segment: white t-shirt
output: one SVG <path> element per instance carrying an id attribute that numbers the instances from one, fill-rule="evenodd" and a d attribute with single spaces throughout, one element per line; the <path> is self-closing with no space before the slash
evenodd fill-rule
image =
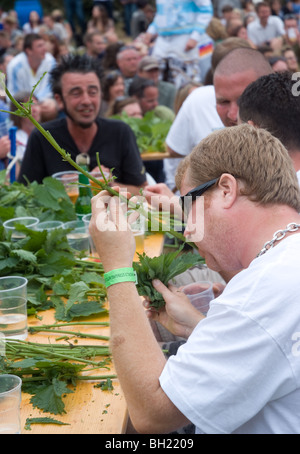
<path id="1" fill-rule="evenodd" d="M 270 16 L 268 19 L 267 25 L 264 27 L 261 25 L 259 19 L 257 19 L 249 23 L 247 27 L 248 37 L 254 44 L 258 46 L 267 41 L 271 41 L 274 38 L 282 36 L 285 34 L 284 23 L 279 17 L 275 16 Z"/>
<path id="2" fill-rule="evenodd" d="M 56 61 L 51 53 L 46 53 L 45 57 L 42 61 L 36 73 L 34 74 L 28 62 L 25 52 L 21 52 L 12 59 L 7 66 L 7 88 L 14 97 L 19 92 L 24 91 L 31 92 L 34 86 L 46 72 L 45 75 L 36 88 L 34 94 L 40 102 L 47 98 L 52 98 L 52 93 L 49 81 L 49 72 L 53 69 L 56 64 Z"/>
<path id="3" fill-rule="evenodd" d="M 197 426 L 197 433 L 285 434 L 290 433 L 300 433 L 300 282 L 299 274 L 300 266 L 300 233 L 294 233 L 279 243 L 260 257 L 253 260 L 249 267 L 238 274 L 228 283 L 222 295 L 212 302 L 206 319 L 200 321 L 186 343 L 180 347 L 176 355 L 169 358 L 160 378 L 162 389 L 185 416 Z"/>
<path id="4" fill-rule="evenodd" d="M 204 138 L 215 130 L 223 128 L 224 126 L 216 110 L 216 102 L 214 86 L 210 85 L 197 88 L 187 97 L 180 109 L 167 135 L 166 142 L 169 147 L 179 154 L 184 156 L 188 155 L 197 144 Z M 178 164 L 182 158 L 171 158 L 164 160 L 164 168 L 166 176 L 166 183 L 172 190 L 175 185 L 174 178 Z"/>

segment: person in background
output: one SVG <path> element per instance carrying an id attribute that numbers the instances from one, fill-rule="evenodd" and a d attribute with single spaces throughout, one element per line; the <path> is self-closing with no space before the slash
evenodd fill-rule
<path id="1" fill-rule="evenodd" d="M 271 8 L 267 2 L 260 2 L 256 4 L 256 10 L 258 18 L 250 23 L 247 27 L 248 35 L 249 39 L 253 42 L 255 46 L 260 46 L 266 43 L 270 43 L 271 46 L 274 51 L 280 49 L 283 43 L 283 39 L 285 35 L 284 24 L 280 17 L 274 16 L 271 15 Z"/>
<path id="2" fill-rule="evenodd" d="M 68 46 L 70 46 L 73 35 L 72 29 L 70 24 L 69 22 L 65 20 L 63 11 L 59 9 L 54 9 L 51 14 L 52 17 L 55 23 L 57 23 L 62 24 L 65 30 L 65 36 L 64 43 Z"/>
<path id="3" fill-rule="evenodd" d="M 8 89 L 13 96 L 20 91 L 27 91 L 31 92 L 33 87 L 39 82 L 35 90 L 35 94 L 39 101 L 42 101 L 48 98 L 52 98 L 52 93 L 49 81 L 49 72 L 56 66 L 56 59 L 48 52 L 46 52 L 46 44 L 44 39 L 38 34 L 27 34 L 24 39 L 24 50 L 12 59 L 7 66 L 7 85 Z M 40 80 L 43 75 L 42 81 Z"/>
<path id="4" fill-rule="evenodd" d="M 127 96 L 129 85 L 132 83 L 133 79 L 137 74 L 139 62 L 141 58 L 140 54 L 134 46 L 129 45 L 125 45 L 119 49 L 116 59 L 117 64 L 119 69 L 123 76 L 125 83 L 125 93 Z"/>
<path id="5" fill-rule="evenodd" d="M 286 71 L 288 70 L 288 66 L 287 62 L 285 58 L 281 56 L 273 56 L 268 59 L 268 60 L 274 72 L 279 72 Z"/>
<path id="6" fill-rule="evenodd" d="M 28 22 L 25 23 L 22 28 L 24 33 L 26 34 L 31 33 L 39 33 L 39 30 L 42 23 L 40 16 L 37 11 L 34 11 L 34 10 L 30 12 Z"/>
<path id="7" fill-rule="evenodd" d="M 298 72 L 299 70 L 299 66 L 298 62 L 297 57 L 293 48 L 289 47 L 284 47 L 282 50 L 282 55 L 285 59 L 287 63 L 288 69 L 289 71 L 294 72 Z"/>
<path id="8" fill-rule="evenodd" d="M 92 9 L 91 16 L 87 24 L 87 32 L 93 32 L 97 31 L 101 33 L 109 42 L 116 42 L 118 39 L 115 30 L 114 21 L 108 16 L 106 8 L 102 5 L 98 3 L 95 3 Z"/>
<path id="9" fill-rule="evenodd" d="M 264 128 L 281 141 L 288 151 L 296 172 L 300 186 L 300 142 L 299 129 L 300 107 L 300 98 L 299 81 L 291 76 L 291 72 L 277 72 L 262 77 L 251 83 L 244 91 L 238 101 L 239 109 L 239 123 L 248 123 L 260 128 Z"/>
<path id="10" fill-rule="evenodd" d="M 120 0 L 121 5 L 123 5 L 125 31 L 128 36 L 131 36 L 131 21 L 133 13 L 137 10 L 137 0 Z"/>
<path id="11" fill-rule="evenodd" d="M 27 144 L 29 136 L 35 127 L 33 123 L 26 117 L 21 117 L 17 116 L 12 113 L 10 116 L 10 118 L 14 126 L 18 127 L 16 134 L 16 156 L 18 160 L 16 167 L 16 176 L 18 176 L 20 168 L 20 165 L 23 159 Z M 41 111 L 40 106 L 37 99 L 33 97 L 33 102 L 31 106 L 31 113 L 33 117 L 37 122 L 41 123 Z M 30 97 L 30 92 L 20 92 L 15 95 L 15 100 L 19 103 L 25 103 L 29 101 Z M 15 104 L 11 103 L 10 111 L 14 113 L 17 109 Z"/>
<path id="12" fill-rule="evenodd" d="M 213 15 L 213 8 L 210 0 L 187 0 L 189 1 L 177 0 L 171 3 L 167 0 L 157 0 L 156 5 L 156 13 L 153 21 L 150 25 L 145 36 L 145 41 L 148 45 L 154 38 L 155 40 L 152 55 L 159 60 L 169 60 L 173 59 L 173 65 L 177 66 L 179 72 L 176 77 L 175 81 L 177 88 L 181 83 L 181 77 L 180 72 L 184 67 L 184 71 L 190 78 L 199 77 L 203 81 L 210 64 L 210 59 L 213 48 L 213 44 L 211 38 L 204 32 L 209 23 Z"/>
<path id="13" fill-rule="evenodd" d="M 149 25 L 152 21 L 154 17 L 155 12 L 152 6 L 148 0 L 138 0 L 136 4 L 138 9 L 132 14 L 130 31 L 131 29 L 131 38 L 134 40 L 146 32 Z"/>
<path id="14" fill-rule="evenodd" d="M 87 55 L 102 60 L 105 54 L 105 53 L 107 46 L 107 40 L 106 38 L 101 32 L 97 31 L 93 31 L 85 33 L 84 40 L 83 40 L 86 50 Z"/>
<path id="15" fill-rule="evenodd" d="M 76 42 L 77 47 L 82 45 L 82 38 L 86 31 L 86 21 L 83 6 L 82 0 L 64 0 L 64 10 L 66 13 L 66 21 L 70 24 L 72 31 L 73 37 Z M 77 29 L 79 26 L 80 32 Z"/>
<path id="16" fill-rule="evenodd" d="M 140 60 L 137 73 L 139 77 L 142 77 L 153 81 L 157 85 L 159 94 L 158 101 L 159 105 L 165 106 L 173 110 L 174 106 L 174 101 L 176 94 L 176 88 L 174 84 L 161 80 L 161 77 L 159 63 L 157 59 L 151 56 L 145 56 Z"/>
<path id="17" fill-rule="evenodd" d="M 120 115 L 123 113 L 127 114 L 130 117 L 138 118 L 142 119 L 143 117 L 142 111 L 140 105 L 135 97 L 123 97 L 125 98 L 117 99 L 115 100 L 107 112 L 107 117 L 110 117 L 116 115 Z"/>
<path id="18" fill-rule="evenodd" d="M 159 109 L 158 96 L 158 88 L 156 84 L 153 80 L 143 78 L 137 76 L 133 81 L 129 88 L 128 92 L 129 96 L 135 97 L 138 101 L 140 105 L 142 112 L 143 116 L 148 112 L 153 111 L 156 115 L 156 109 Z M 163 162 L 162 160 L 154 160 L 152 161 L 145 161 L 144 163 L 146 170 L 154 179 L 158 183 L 165 182 L 165 176 Z M 171 113 L 173 119 L 175 114 L 171 110 L 164 106 L 166 110 L 167 108 Z"/>
<path id="19" fill-rule="evenodd" d="M 105 74 L 102 79 L 102 99 L 100 113 L 101 116 L 108 116 L 108 112 L 116 99 L 121 98 L 125 96 L 125 86 L 123 77 L 119 70 L 114 70 L 116 71 L 111 71 Z"/>
<path id="20" fill-rule="evenodd" d="M 91 171 L 98 171 L 97 153 L 101 162 L 106 169 L 113 169 L 116 185 L 125 186 L 128 191 L 137 194 L 146 184 L 145 172 L 134 134 L 130 127 L 121 121 L 100 118 L 102 67 L 98 60 L 85 55 L 70 55 L 52 70 L 50 74 L 51 87 L 58 106 L 66 115 L 43 125 L 50 133 L 63 149 L 67 150 L 74 162 L 81 153 L 87 156 L 89 162 L 88 166 Z M 29 137 L 18 180 L 23 183 L 30 181 L 42 182 L 43 178 L 65 170 L 72 170 L 71 164 L 63 160 L 61 156 L 38 130 L 34 130 Z"/>

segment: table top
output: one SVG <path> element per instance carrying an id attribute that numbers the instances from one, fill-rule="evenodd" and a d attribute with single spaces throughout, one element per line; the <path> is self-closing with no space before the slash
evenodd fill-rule
<path id="1" fill-rule="evenodd" d="M 145 152 L 141 153 L 141 157 L 143 161 L 162 160 L 166 158 L 170 158 L 174 157 L 170 155 L 169 152 L 160 152 L 156 151 L 158 152 Z"/>
<path id="2" fill-rule="evenodd" d="M 94 386 L 100 381 L 87 381 L 78 381 L 74 393 L 67 394 L 64 400 L 66 413 L 62 415 L 53 415 L 32 407 L 30 403 L 31 395 L 22 392 L 21 413 L 21 434 L 120 434 L 126 431 L 128 415 L 126 402 L 118 380 L 113 380 L 113 390 L 104 391 Z M 146 254 L 152 257 L 161 254 L 163 250 L 164 234 L 156 233 L 146 237 L 144 247 Z M 42 316 L 42 321 L 32 316 L 28 318 L 28 326 L 35 326 L 55 323 L 54 316 L 54 310 L 49 310 L 38 314 Z M 79 331 L 86 333 L 109 336 L 109 327 L 89 326 L 85 325 L 79 328 L 75 325 L 68 327 L 68 330 Z M 33 424 L 29 430 L 24 429 L 27 418 L 40 418 L 42 417 L 50 417 L 65 423 L 69 425 L 39 424 Z M 44 332 L 33 334 L 29 334 L 27 340 L 38 343 L 56 342 L 54 334 Z M 77 345 L 108 345 L 108 341 L 80 338 Z M 94 370 L 90 374 L 108 375 L 116 374 L 113 363 L 109 365 L 110 370 L 104 369 Z M 109 321 L 109 315 L 90 317 L 84 321 Z"/>

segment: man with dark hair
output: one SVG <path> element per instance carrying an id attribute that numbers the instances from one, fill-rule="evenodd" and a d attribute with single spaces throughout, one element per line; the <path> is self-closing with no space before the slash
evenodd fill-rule
<path id="1" fill-rule="evenodd" d="M 45 124 L 45 129 L 49 131 L 59 145 L 69 153 L 75 162 L 80 154 L 86 155 L 90 170 L 97 170 L 97 152 L 104 168 L 113 169 L 113 174 L 116 178 L 116 184 L 125 185 L 130 192 L 138 193 L 139 189 L 145 185 L 146 179 L 144 169 L 133 131 L 123 122 L 115 120 L 99 118 L 99 113 L 101 102 L 101 67 L 98 61 L 86 55 L 80 56 L 71 55 L 64 58 L 60 64 L 54 68 L 50 75 L 51 85 L 55 99 L 60 109 L 64 111 L 66 117 L 57 119 Z M 30 136 L 20 172 L 19 181 L 24 182 L 28 180 L 41 182 L 43 178 L 60 171 L 73 170 L 72 166 L 67 162 L 62 160 L 61 156 L 43 136 L 36 129 Z"/>
<path id="2" fill-rule="evenodd" d="M 287 149 L 292 160 L 296 171 L 299 183 L 300 185 L 300 140 L 299 129 L 300 107 L 300 94 L 295 92 L 296 84 L 290 72 L 276 72 L 261 77 L 249 85 L 242 94 L 238 102 L 239 108 L 239 122 L 247 122 L 255 126 L 266 129 L 281 141 Z"/>
<path id="3" fill-rule="evenodd" d="M 13 95 L 21 91 L 27 91 L 31 92 L 34 86 L 39 82 L 35 90 L 35 94 L 39 101 L 42 101 L 53 96 L 49 84 L 49 72 L 53 69 L 56 64 L 56 61 L 50 52 L 47 52 L 45 40 L 39 35 L 34 33 L 25 35 L 23 49 L 23 51 L 12 59 L 7 66 L 7 85 L 10 92 Z"/>
<path id="4" fill-rule="evenodd" d="M 147 112 L 155 109 L 158 105 L 158 96 L 159 94 L 158 89 L 154 81 L 141 77 L 136 76 L 133 81 L 129 87 L 128 92 L 129 96 L 135 96 L 138 100 L 142 109 L 143 115 Z"/>

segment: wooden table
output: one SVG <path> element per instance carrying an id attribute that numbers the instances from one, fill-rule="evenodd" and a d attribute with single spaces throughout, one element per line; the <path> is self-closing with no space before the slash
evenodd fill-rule
<path id="1" fill-rule="evenodd" d="M 128 415 L 126 402 L 119 383 L 117 380 L 113 380 L 113 385 L 114 389 L 111 391 L 103 391 L 99 388 L 95 388 L 95 384 L 100 382 L 84 381 L 78 382 L 74 393 L 67 395 L 64 399 L 66 414 L 62 415 L 52 415 L 33 408 L 30 402 L 31 395 L 22 392 L 21 415 L 21 434 L 120 434 L 126 431 Z M 145 252 L 150 256 L 156 256 L 161 254 L 163 250 L 164 235 L 159 233 L 148 235 L 145 240 Z M 36 418 L 38 417 L 50 417 L 68 424 L 63 426 L 50 424 L 33 424 L 30 431 L 24 429 L 27 418 Z M 53 310 L 41 312 L 42 320 L 40 321 L 33 317 L 29 317 L 29 326 L 35 326 L 55 323 Z M 81 331 L 85 333 L 100 334 L 105 336 L 109 336 L 109 327 L 93 327 L 85 326 L 81 329 L 77 326 L 70 326 L 67 330 Z M 29 334 L 28 340 L 32 342 L 41 343 L 56 342 L 54 334 L 41 332 L 36 334 Z M 90 339 L 78 339 L 78 344 L 82 345 L 87 344 L 108 345 L 108 341 L 102 341 Z M 91 372 L 92 375 L 98 374 L 107 375 L 115 374 L 114 364 L 110 364 L 110 370 L 103 369 Z M 85 321 L 108 321 L 110 317 L 106 316 L 96 317 L 94 316 Z"/>
<path id="2" fill-rule="evenodd" d="M 147 152 L 141 153 L 141 157 L 143 161 L 162 160 L 166 158 L 170 158 L 174 157 L 170 155 L 169 152 L 165 151 L 167 152 Z"/>

